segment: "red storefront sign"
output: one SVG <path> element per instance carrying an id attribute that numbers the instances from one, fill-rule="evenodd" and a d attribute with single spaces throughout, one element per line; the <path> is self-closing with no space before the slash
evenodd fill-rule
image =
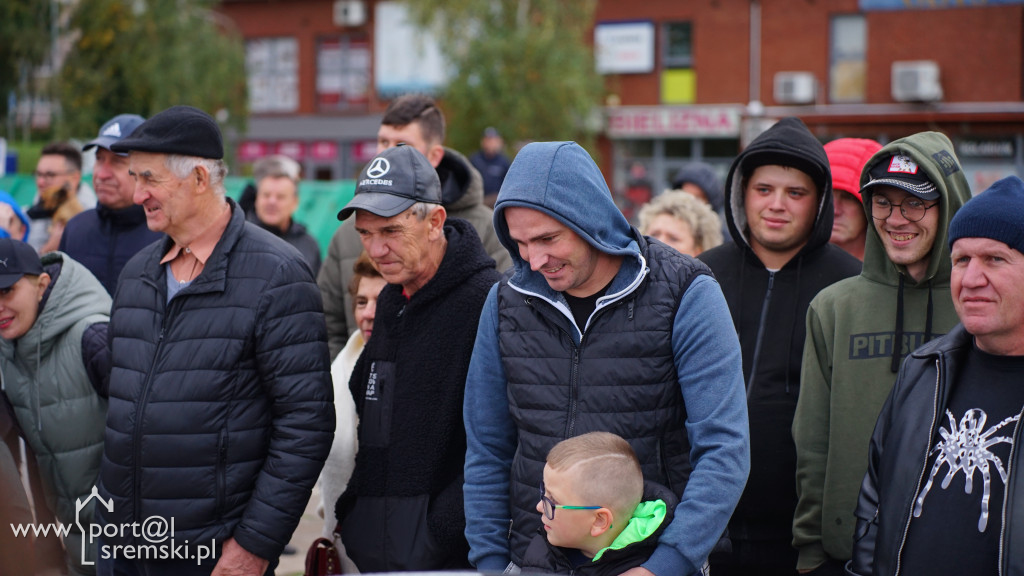
<path id="1" fill-rule="evenodd" d="M 315 141 L 309 145 L 309 156 L 313 159 L 319 161 L 330 161 L 335 160 L 338 156 L 338 143 L 331 141 Z"/>
<path id="2" fill-rule="evenodd" d="M 375 140 L 354 141 L 351 146 L 351 153 L 353 161 L 360 163 L 364 163 L 369 161 L 376 155 L 377 143 Z"/>
<path id="3" fill-rule="evenodd" d="M 298 141 L 282 141 L 275 144 L 275 153 L 289 157 L 297 161 L 303 160 L 306 154 L 306 148 L 305 143 Z"/>
<path id="4" fill-rule="evenodd" d="M 618 138 L 666 137 L 739 137 L 740 130 L 741 107 L 736 107 L 636 106 L 607 108 L 608 127 L 607 132 L 609 137 Z"/>
<path id="5" fill-rule="evenodd" d="M 239 145 L 237 154 L 239 161 L 245 163 L 252 162 L 269 154 L 269 147 L 268 143 L 260 141 L 244 141 Z"/>

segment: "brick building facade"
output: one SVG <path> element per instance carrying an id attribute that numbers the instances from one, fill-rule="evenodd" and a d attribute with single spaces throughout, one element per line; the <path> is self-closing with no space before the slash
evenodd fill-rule
<path id="1" fill-rule="evenodd" d="M 594 18 L 598 68 L 605 71 L 604 122 L 597 159 L 615 193 L 623 193 L 630 182 L 630 168 L 644 171 L 655 194 L 666 186 L 684 161 L 702 159 L 724 171 L 741 146 L 778 117 L 800 116 L 823 142 L 846 135 L 888 141 L 922 130 L 939 130 L 951 136 L 975 192 L 1003 175 L 1024 172 L 1024 0 L 1003 0 L 976 7 L 960 7 L 957 0 L 649 0 L 640 3 L 623 0 L 599 0 Z M 255 155 L 280 151 L 301 154 L 307 174 L 330 178 L 351 178 L 372 151 L 376 128 L 389 95 L 379 93 L 381 77 L 374 47 L 389 47 L 401 34 L 375 39 L 375 18 L 384 2 L 377 0 L 225 0 L 219 9 L 235 21 L 248 43 L 251 98 L 257 98 L 240 153 Z"/>

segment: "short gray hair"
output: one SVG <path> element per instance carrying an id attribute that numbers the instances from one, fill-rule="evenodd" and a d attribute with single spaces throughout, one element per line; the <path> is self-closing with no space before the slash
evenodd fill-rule
<path id="1" fill-rule="evenodd" d="M 225 193 L 224 180 L 228 173 L 228 167 L 222 159 L 212 159 L 174 154 L 167 154 L 164 161 L 165 167 L 173 173 L 178 179 L 184 179 L 198 166 L 204 167 L 210 176 L 210 185 L 222 197 Z"/>
<path id="2" fill-rule="evenodd" d="M 411 212 L 419 221 L 423 221 L 430 213 L 434 209 L 442 206 L 439 204 L 420 202 L 416 202 L 406 210 Z"/>
<path id="3" fill-rule="evenodd" d="M 299 181 L 301 169 L 299 163 L 291 158 L 281 155 L 273 155 L 258 160 L 254 165 L 254 178 L 257 185 L 265 178 L 269 177 L 280 178 L 282 177 L 287 178 L 297 185 Z"/>

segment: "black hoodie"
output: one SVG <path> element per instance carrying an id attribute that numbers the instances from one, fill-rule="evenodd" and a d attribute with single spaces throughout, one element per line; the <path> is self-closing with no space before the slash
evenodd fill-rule
<path id="1" fill-rule="evenodd" d="M 833 221 L 833 202 L 829 162 L 822 145 L 798 118 L 785 118 L 755 139 L 733 162 L 726 183 L 726 217 L 734 240 L 699 256 L 712 269 L 725 295 L 741 344 L 749 414 L 751 446 L 751 471 L 745 490 L 728 528 L 731 540 L 777 540 L 796 561 L 790 544 L 792 520 L 796 502 L 795 473 L 795 451 L 791 430 L 799 389 L 806 312 L 811 301 L 822 288 L 860 272 L 860 261 L 829 243 Z M 817 217 L 806 245 L 778 271 L 771 274 L 751 248 L 742 187 L 743 176 L 764 165 L 780 165 L 796 167 L 810 176 L 820 192 Z"/>

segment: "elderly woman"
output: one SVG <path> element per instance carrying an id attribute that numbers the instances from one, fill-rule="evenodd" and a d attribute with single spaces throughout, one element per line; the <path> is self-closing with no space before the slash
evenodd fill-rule
<path id="1" fill-rule="evenodd" d="M 357 416 L 354 402 L 349 387 L 349 380 L 354 366 L 366 342 L 371 336 L 375 315 L 377 297 L 386 283 L 364 251 L 353 265 L 354 277 L 348 288 L 353 300 L 354 315 L 358 328 L 350 337 L 345 346 L 332 363 L 331 371 L 334 388 L 336 414 L 337 418 L 334 441 L 320 477 L 321 491 L 321 512 L 324 517 L 323 537 L 332 539 L 336 523 L 334 511 L 335 503 L 345 490 L 355 464 Z M 355 566 L 343 555 L 343 549 L 339 548 L 347 572 L 355 572 Z"/>
<path id="2" fill-rule="evenodd" d="M 4 387 L 26 441 L 36 454 L 43 482 L 45 501 L 61 523 L 74 525 L 78 519 L 84 527 L 92 522 L 95 499 L 88 498 L 96 482 L 102 456 L 107 404 L 105 393 L 109 362 L 106 341 L 106 330 L 111 300 L 105 289 L 86 268 L 59 252 L 49 253 L 40 258 L 29 244 L 7 238 L 0 240 L 0 358 Z M 76 525 L 63 540 L 70 574 L 94 574 L 94 566 L 82 564 L 83 549 L 89 559 L 95 560 L 96 542 L 82 542 L 84 537 Z M 76 498 L 88 504 L 76 518 Z"/>
<path id="3" fill-rule="evenodd" d="M 723 240 L 720 219 L 710 206 L 688 193 L 680 191 L 667 191 L 643 206 L 639 214 L 639 229 L 641 233 L 655 238 L 687 255 L 696 256 L 702 252 L 722 244 Z"/>

